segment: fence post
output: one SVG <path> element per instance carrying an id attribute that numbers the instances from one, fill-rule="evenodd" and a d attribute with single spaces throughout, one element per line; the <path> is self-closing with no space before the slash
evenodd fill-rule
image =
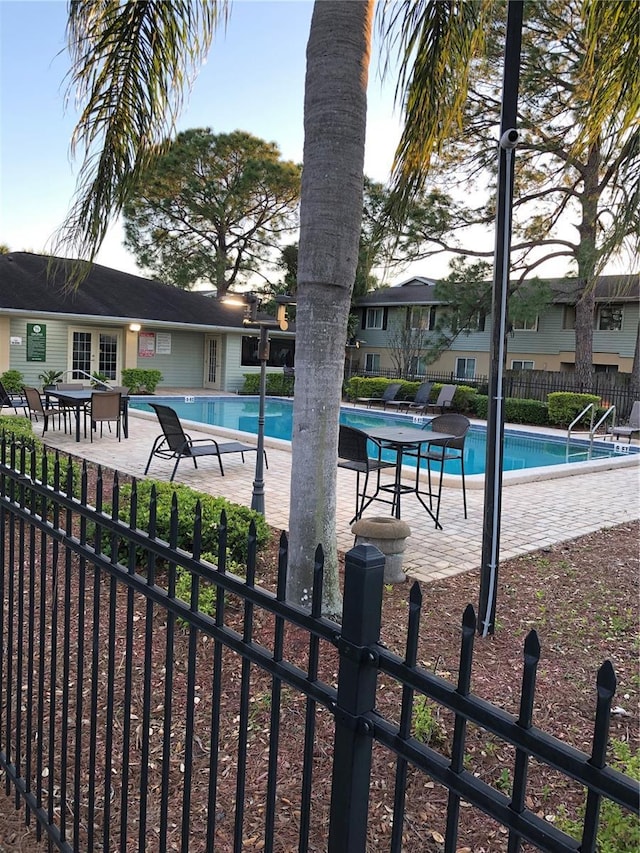
<path id="1" fill-rule="evenodd" d="M 383 584 L 384 556 L 376 547 L 368 544 L 360 544 L 346 553 L 342 631 L 337 645 L 340 653 L 337 702 L 335 713 L 335 735 L 328 851 L 332 853 L 365 853 L 372 744 L 370 723 L 360 716 L 374 709 L 377 674 L 375 645 L 379 641 Z"/>

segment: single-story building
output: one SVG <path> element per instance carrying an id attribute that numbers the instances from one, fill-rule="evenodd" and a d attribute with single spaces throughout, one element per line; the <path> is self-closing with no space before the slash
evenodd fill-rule
<path id="1" fill-rule="evenodd" d="M 72 261 L 23 252 L 0 253 L 0 375 L 10 368 L 21 371 L 26 385 L 40 386 L 39 374 L 52 369 L 64 372 L 64 381 L 84 380 L 97 371 L 119 385 L 123 368 L 157 369 L 163 375 L 158 387 L 198 388 L 235 392 L 242 388 L 245 374 L 259 371 L 258 330 L 243 327 L 244 309 L 221 300 L 95 264 L 77 291 L 70 290 L 66 283 Z M 294 335 L 275 330 L 270 333 L 271 345 L 267 370 L 280 371 L 293 363 Z"/>
<path id="2" fill-rule="evenodd" d="M 360 321 L 356 333 L 358 344 L 357 354 L 351 353 L 351 373 L 378 374 L 395 369 L 392 354 L 394 336 L 399 328 L 422 330 L 425 350 L 431 335 L 435 337 L 438 317 L 448 307 L 436 296 L 436 281 L 417 276 L 391 287 L 379 288 L 358 299 L 355 303 Z M 532 321 L 514 323 L 507 344 L 507 368 L 519 370 L 572 371 L 575 367 L 575 307 L 578 282 L 574 279 L 554 279 L 547 282 L 552 294 L 552 303 Z M 597 283 L 593 339 L 593 362 L 595 371 L 631 373 L 640 317 L 640 275 L 602 276 Z M 451 347 L 442 353 L 437 361 L 427 366 L 425 359 L 417 359 L 412 372 L 418 375 L 431 371 L 461 378 L 488 375 L 491 340 L 491 315 L 480 317 L 474 329 L 459 333 Z"/>

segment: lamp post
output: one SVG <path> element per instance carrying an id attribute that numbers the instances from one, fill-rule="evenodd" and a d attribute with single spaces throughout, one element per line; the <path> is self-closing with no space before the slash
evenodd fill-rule
<path id="1" fill-rule="evenodd" d="M 260 363 L 259 405 L 258 422 L 257 445 L 257 454 L 251 504 L 251 509 L 255 510 L 265 516 L 264 488 L 264 439 L 266 384 L 266 367 L 270 353 L 269 329 L 276 329 L 284 331 L 288 328 L 286 313 L 287 305 L 295 305 L 295 300 L 287 295 L 276 296 L 275 300 L 278 305 L 276 318 L 258 319 L 257 313 L 260 301 L 254 292 L 232 297 L 225 300 L 228 304 L 243 304 L 247 312 L 242 322 L 245 327 L 259 328 L 260 332 L 258 351 L 258 359 Z"/>

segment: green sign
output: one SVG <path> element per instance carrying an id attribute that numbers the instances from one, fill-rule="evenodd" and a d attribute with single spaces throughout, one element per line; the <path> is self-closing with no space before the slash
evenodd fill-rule
<path id="1" fill-rule="evenodd" d="M 27 323 L 27 362 L 46 362 L 46 325 L 37 323 Z"/>

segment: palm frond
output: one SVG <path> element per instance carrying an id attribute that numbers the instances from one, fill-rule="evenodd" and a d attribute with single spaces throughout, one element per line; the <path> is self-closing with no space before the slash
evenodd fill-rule
<path id="1" fill-rule="evenodd" d="M 622 134 L 638 125 L 640 114 L 640 64 L 637 59 L 640 54 L 640 11 L 636 0 L 584 0 L 582 11 L 585 28 L 586 46 L 584 60 L 583 78 L 585 87 L 583 96 L 588 109 L 584 128 L 576 142 L 576 147 L 592 143 L 602 132 L 603 128 L 614 127 Z"/>
<path id="2" fill-rule="evenodd" d="M 401 104 L 404 114 L 404 127 L 396 153 L 392 171 L 392 182 L 399 199 L 405 199 L 423 190 L 432 154 L 438 152 L 444 140 L 460 125 L 467 92 L 471 59 L 481 54 L 484 48 L 484 26 L 492 5 L 491 0 L 441 0 L 435 3 L 428 0 L 403 0 L 399 3 L 387 3 L 381 10 L 380 29 L 391 50 L 399 55 L 400 67 L 395 96 L 397 104 Z M 391 63 L 387 62 L 384 72 L 388 72 Z"/>
<path id="3" fill-rule="evenodd" d="M 72 65 L 69 75 L 67 98 L 74 96 L 81 112 L 71 140 L 71 154 L 75 157 L 82 148 L 82 162 L 70 211 L 55 238 L 56 250 L 70 250 L 74 256 L 92 261 L 98 251 L 110 224 L 121 210 L 138 176 L 152 161 L 171 133 L 185 96 L 208 52 L 216 27 L 228 17 L 228 0 L 195 1 L 189 0 L 121 2 L 117 0 L 70 0 L 67 36 Z M 83 274 L 79 272 L 75 282 L 79 283 Z"/>

